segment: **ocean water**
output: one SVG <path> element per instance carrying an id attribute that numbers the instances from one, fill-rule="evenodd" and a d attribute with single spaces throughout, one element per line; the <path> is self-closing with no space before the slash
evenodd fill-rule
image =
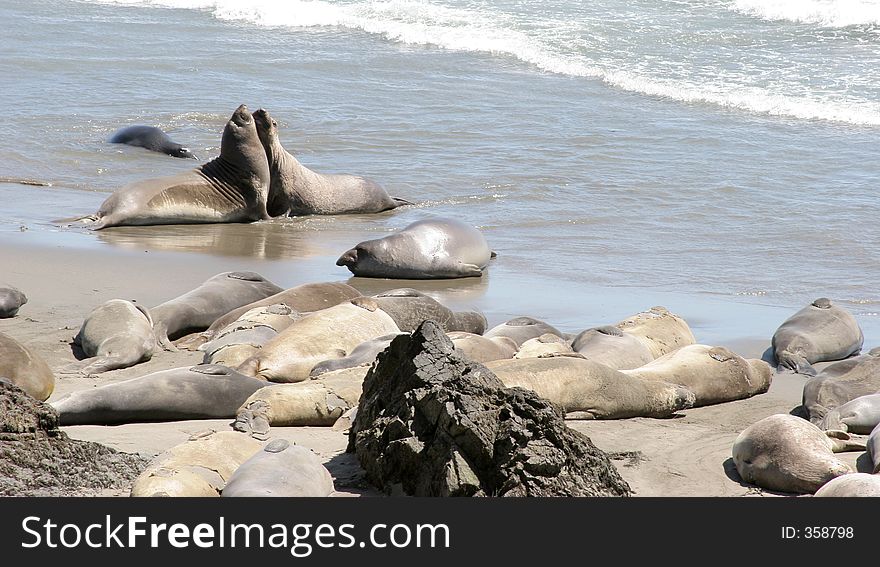
<path id="1" fill-rule="evenodd" d="M 789 314 L 820 295 L 830 297 L 853 309 L 869 336 L 880 342 L 880 159 L 880 0 L 601 0 L 597 1 L 331 0 L 128 0 L 0 2 L 3 119 L 0 140 L 0 179 L 31 179 L 49 186 L 0 184 L 0 232 L 15 233 L 25 226 L 33 238 L 79 246 L 151 249 L 215 257 L 223 270 L 257 258 L 267 276 L 344 280 L 350 275 L 333 260 L 350 246 L 430 216 L 453 216 L 480 227 L 499 256 L 482 280 L 419 284 L 438 297 L 483 308 L 494 322 L 522 313 L 547 318 L 570 330 L 605 323 L 660 302 L 688 316 L 705 342 L 734 335 L 767 336 Z M 367 175 L 416 205 L 380 215 L 279 220 L 238 227 L 159 227 L 85 232 L 58 228 L 52 220 L 92 212 L 113 190 L 131 181 L 190 169 L 195 163 L 105 142 L 117 128 L 131 124 L 157 124 L 205 160 L 217 154 L 223 125 L 239 103 L 268 109 L 279 122 L 283 145 L 313 170 Z M 368 287 L 395 287 L 394 282 L 367 282 Z"/>

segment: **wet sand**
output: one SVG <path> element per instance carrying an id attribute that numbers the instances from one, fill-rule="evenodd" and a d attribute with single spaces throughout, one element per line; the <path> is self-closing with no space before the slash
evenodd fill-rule
<path id="1" fill-rule="evenodd" d="M 112 298 L 130 299 L 151 307 L 194 288 L 216 273 L 233 270 L 255 270 L 284 288 L 314 281 L 344 281 L 367 293 L 400 287 L 417 287 L 456 309 L 477 308 L 485 312 L 492 326 L 519 314 L 543 318 L 567 333 L 614 322 L 658 303 L 687 318 L 699 342 L 727 346 L 745 357 L 762 357 L 777 325 L 794 311 L 789 308 L 738 302 L 707 296 L 687 298 L 668 291 L 599 289 L 542 280 L 540 275 L 514 277 L 501 266 L 490 267 L 488 275 L 474 281 L 420 282 L 349 278 L 346 271 L 333 265 L 338 250 L 357 237 L 338 227 L 324 233 L 284 238 L 284 232 L 297 232 L 290 224 L 271 222 L 254 225 L 225 225 L 206 227 L 155 227 L 91 233 L 38 227 L 21 231 L 0 231 L 0 255 L 4 281 L 22 289 L 30 299 L 15 319 L 0 320 L 0 330 L 36 350 L 56 371 L 75 360 L 70 344 L 84 317 L 94 307 Z M 769 393 L 746 400 L 684 411 L 674 419 L 638 419 L 569 423 L 605 451 L 620 454 L 615 463 L 638 496 L 733 496 L 766 493 L 740 483 L 729 459 L 732 443 L 740 431 L 752 423 L 773 413 L 788 413 L 799 405 L 804 377 L 788 374 L 776 376 Z M 100 442 L 120 450 L 153 456 L 185 440 L 190 434 L 206 429 L 228 430 L 231 419 L 108 426 L 76 426 L 63 428 L 73 438 Z M 314 449 L 328 465 L 342 494 L 375 494 L 364 485 L 355 458 L 345 454 L 346 434 L 326 428 L 273 428 L 272 434 Z M 170 368 L 200 363 L 201 352 L 157 352 L 150 362 L 88 378 L 58 375 L 52 402 L 71 392 Z M 869 349 L 880 334 L 867 325 L 865 346 Z M 855 466 L 859 453 L 846 453 L 842 458 Z M 217 242 L 226 240 L 239 247 L 232 251 Z"/>

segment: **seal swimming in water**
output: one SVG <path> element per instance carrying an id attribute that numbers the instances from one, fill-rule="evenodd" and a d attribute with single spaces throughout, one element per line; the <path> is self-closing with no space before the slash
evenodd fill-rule
<path id="1" fill-rule="evenodd" d="M 373 181 L 359 176 L 344 174 L 321 174 L 306 168 L 280 144 L 276 123 L 265 109 L 259 109 L 253 113 L 258 134 L 268 160 L 271 173 L 271 181 L 267 209 L 271 216 L 326 215 L 365 213 L 376 213 L 392 209 L 411 202 L 389 196 L 383 188 Z"/>
<path id="2" fill-rule="evenodd" d="M 198 159 L 188 148 L 171 140 L 167 134 L 158 127 L 142 125 L 133 125 L 119 130 L 109 139 L 109 143 L 130 145 L 169 155 L 173 157 Z"/>
<path id="3" fill-rule="evenodd" d="M 18 312 L 21 306 L 27 303 L 27 298 L 25 294 L 15 287 L 9 286 L 0 286 L 0 318 L 10 318 L 15 316 Z"/>
<path id="4" fill-rule="evenodd" d="M 433 218 L 414 222 L 397 233 L 382 238 L 360 242 L 337 259 L 336 266 L 346 266 L 355 276 L 366 277 L 408 279 L 444 279 L 470 277 L 481 277 L 493 254 L 481 232 L 474 227 L 454 219 L 444 218 Z"/>
<path id="5" fill-rule="evenodd" d="M 252 116 L 245 105 L 240 105 L 223 129 L 220 156 L 194 170 L 172 176 L 134 182 L 119 189 L 107 198 L 94 215 L 78 219 L 94 230 L 123 225 L 144 225 L 251 222 L 270 218 L 266 209 L 270 178 L 268 162 L 258 137 Z"/>
<path id="6" fill-rule="evenodd" d="M 55 378 L 53 372 L 42 358 L 14 339 L 0 332 L 0 379 L 5 379 L 39 401 L 44 401 L 49 398 L 55 388 Z"/>
<path id="7" fill-rule="evenodd" d="M 816 376 L 816 370 L 810 365 L 816 362 L 841 360 L 859 352 L 864 340 L 863 333 L 853 315 L 846 310 L 834 304 L 828 298 L 819 298 L 787 319 L 775 332 L 772 339 L 772 346 L 780 372 L 787 369 L 798 373 Z"/>

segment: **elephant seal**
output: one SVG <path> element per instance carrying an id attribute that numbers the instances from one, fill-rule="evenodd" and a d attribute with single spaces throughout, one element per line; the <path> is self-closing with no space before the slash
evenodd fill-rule
<path id="1" fill-rule="evenodd" d="M 278 293 L 282 289 L 255 272 L 224 272 L 210 278 L 197 288 L 155 307 L 150 310 L 154 323 L 154 330 L 157 342 L 166 350 L 176 350 L 170 340 L 192 332 L 205 330 L 220 317 L 237 308 Z"/>
<path id="2" fill-rule="evenodd" d="M 515 359 L 528 358 L 537 358 L 558 355 L 574 354 L 568 340 L 551 333 L 547 333 L 525 341 L 514 356 Z"/>
<path id="3" fill-rule="evenodd" d="M 866 453 L 873 466 L 872 472 L 875 474 L 880 473 L 880 424 L 871 431 L 866 444 Z"/>
<path id="4" fill-rule="evenodd" d="M 837 477 L 825 484 L 816 492 L 814 496 L 819 497 L 880 497 L 880 475 L 876 475 L 857 472 Z"/>
<path id="5" fill-rule="evenodd" d="M 286 439 L 275 439 L 241 465 L 231 476 L 222 491 L 221 497 L 326 497 L 335 491 L 332 477 L 319 458 L 311 449 L 292 444 Z"/>
<path id="6" fill-rule="evenodd" d="M 412 332 L 424 321 L 429 319 L 438 323 L 444 332 L 459 331 L 481 334 L 486 330 L 487 322 L 485 316 L 478 312 L 454 312 L 434 299 L 416 290 L 408 288 L 387 291 L 373 296 L 380 308 L 391 316 L 402 332 Z"/>
<path id="7" fill-rule="evenodd" d="M 401 332 L 392 318 L 379 308 L 374 299 L 362 297 L 308 315 L 297 321 L 263 346 L 260 352 L 240 365 L 237 369 L 244 374 L 275 382 L 299 382 L 307 379 L 314 366 L 326 360 L 345 357 L 361 343 L 384 335 Z"/>
<path id="8" fill-rule="evenodd" d="M 549 333 L 560 337 L 564 337 L 563 333 L 545 322 L 529 317 L 518 317 L 496 326 L 491 329 L 484 334 L 485 338 L 506 337 L 511 339 L 516 343 L 518 348 L 528 340 Z"/>
<path id="9" fill-rule="evenodd" d="M 617 370 L 627 370 L 637 368 L 654 360 L 654 355 L 647 345 L 641 340 L 635 336 L 624 332 L 616 326 L 603 326 L 583 331 L 574 338 L 571 343 L 573 351 L 583 355 L 589 359 Z"/>
<path id="10" fill-rule="evenodd" d="M 444 218 L 435 218 L 414 222 L 397 233 L 378 239 L 363 241 L 343 254 L 337 261 L 335 265 L 347 267 L 355 276 L 402 279 L 440 279 L 474 277 L 481 277 L 493 254 L 481 232 L 474 227 L 454 219 Z"/>
<path id="11" fill-rule="evenodd" d="M 262 449 L 263 444 L 242 433 L 227 431 L 220 432 L 206 431 L 194 435 L 187 441 L 168 450 L 155 458 L 133 483 L 130 495 L 134 497 L 218 497 L 235 471 L 247 460 Z"/>
<path id="12" fill-rule="evenodd" d="M 651 351 L 655 359 L 686 345 L 695 344 L 696 340 L 686 321 L 680 317 L 668 311 L 665 307 L 655 306 L 644 312 L 639 313 L 620 322 L 616 326 L 623 331 L 640 339 Z"/>
<path id="13" fill-rule="evenodd" d="M 819 425 L 822 430 L 836 430 L 858 434 L 868 435 L 880 422 L 880 393 L 858 397 L 831 410 L 826 414 Z"/>
<path id="14" fill-rule="evenodd" d="M 205 342 L 212 340 L 220 330 L 231 324 L 246 312 L 256 308 L 277 304 L 285 304 L 293 310 L 300 313 L 307 313 L 321 310 L 355 298 L 361 296 L 360 292 L 346 283 L 310 283 L 287 289 L 265 298 L 232 310 L 215 320 L 206 331 L 191 338 L 184 339 L 178 346 L 189 349 L 195 349 Z"/>
<path id="15" fill-rule="evenodd" d="M 95 214 L 79 219 L 94 230 L 123 225 L 146 225 L 249 222 L 270 218 L 266 209 L 270 178 L 268 162 L 258 137 L 252 116 L 245 105 L 241 105 L 233 114 L 223 131 L 220 155 L 194 170 L 172 176 L 134 182 L 117 190 L 104 201 Z"/>
<path id="16" fill-rule="evenodd" d="M 854 472 L 850 466 L 834 456 L 835 452 L 864 449 L 864 444 L 851 440 L 847 434 L 838 432 L 838 438 L 833 438 L 808 421 L 789 414 L 775 414 L 754 423 L 739 434 L 732 447 L 732 455 L 737 471 L 744 481 L 766 489 L 792 493 L 813 493 L 826 483 L 836 477 Z"/>
<path id="17" fill-rule="evenodd" d="M 9 286 L 0 286 L 0 318 L 10 318 L 15 316 L 18 312 L 21 306 L 27 303 L 27 298 L 25 294 L 15 287 Z"/>
<path id="18" fill-rule="evenodd" d="M 362 392 L 362 383 L 370 367 L 356 367 L 327 373 L 317 379 L 287 384 L 272 384 L 255 392 L 238 408 L 234 429 L 250 433 L 253 414 L 255 410 L 263 412 L 268 424 L 275 427 L 330 426 L 347 411 L 357 405 Z"/>
<path id="19" fill-rule="evenodd" d="M 466 358 L 475 362 L 484 363 L 495 360 L 512 359 L 518 350 L 518 345 L 512 338 L 502 336 L 489 338 L 476 334 L 464 332 L 448 332 L 447 335 L 452 341 L 456 350 Z"/>
<path id="20" fill-rule="evenodd" d="M 213 340 L 200 346 L 199 350 L 205 352 L 203 363 L 220 364 L 231 368 L 235 368 L 252 356 L 266 343 L 303 316 L 283 304 L 276 304 L 270 306 L 254 308 L 248 311 L 232 323 L 220 331 Z"/>
<path id="21" fill-rule="evenodd" d="M 686 387 L 696 395 L 694 407 L 716 404 L 746 398 L 766 392 L 770 386 L 773 373 L 771 367 L 763 360 L 745 359 L 726 348 L 695 344 L 684 346 L 636 369 L 621 371 L 625 374 L 645 380 L 673 383 Z"/>
<path id="22" fill-rule="evenodd" d="M 390 344 L 392 340 L 401 334 L 406 333 L 393 333 L 387 335 L 366 341 L 354 348 L 350 354 L 342 358 L 327 360 L 319 363 L 313 367 L 310 373 L 310 378 L 314 379 L 322 376 L 329 372 L 362 366 L 371 366 L 375 361 L 379 353 L 383 352 Z"/>
<path id="23" fill-rule="evenodd" d="M 125 300 L 113 299 L 94 309 L 88 314 L 74 340 L 88 358 L 70 366 L 59 372 L 92 375 L 115 369 L 126 368 L 151 359 L 156 345 L 156 341 L 153 332 L 153 322 L 148 309 Z"/>
<path id="24" fill-rule="evenodd" d="M 142 125 L 135 125 L 120 129 L 109 138 L 109 143 L 130 145 L 169 155 L 173 157 L 198 159 L 189 149 L 178 143 L 172 141 L 167 134 L 157 127 Z"/>
<path id="25" fill-rule="evenodd" d="M 880 392 L 880 346 L 864 354 L 841 361 L 828 366 L 816 376 L 808 380 L 804 385 L 802 401 L 803 406 L 808 412 L 810 421 L 818 425 L 829 411 L 859 397 Z"/>
<path id="26" fill-rule="evenodd" d="M 691 391 L 683 387 L 666 383 L 639 379 L 582 358 L 561 357 L 516 359 L 492 361 L 485 364 L 507 387 L 521 387 L 533 391 L 563 408 L 567 419 L 619 419 L 635 417 L 666 418 L 680 410 L 692 407 L 695 397 Z"/>
<path id="27" fill-rule="evenodd" d="M 373 181 L 362 177 L 345 174 L 322 174 L 308 169 L 283 147 L 278 136 L 277 123 L 264 108 L 253 112 L 257 131 L 268 160 L 271 178 L 267 208 L 270 216 L 328 215 L 366 213 L 376 213 L 393 209 L 404 204 L 413 204 L 404 200 L 390 197 L 382 187 Z"/>
<path id="28" fill-rule="evenodd" d="M 101 425 L 139 422 L 226 418 L 234 417 L 238 408 L 250 395 L 268 384 L 260 380 L 244 376 L 226 367 L 218 365 L 200 365 L 196 366 L 171 369 L 91 389 L 77 391 L 51 405 L 58 411 L 61 425 Z"/>
<path id="29" fill-rule="evenodd" d="M 7 380 L 24 391 L 29 395 L 40 401 L 48 399 L 54 390 L 55 380 L 53 372 L 41 357 L 14 339 L 0 332 L 0 377 Z"/>
<path id="30" fill-rule="evenodd" d="M 815 376 L 816 371 L 811 364 L 817 362 L 842 360 L 860 351 L 864 340 L 863 333 L 853 315 L 846 310 L 834 304 L 828 298 L 819 298 L 787 319 L 775 332 L 772 339 L 772 345 L 779 372 L 787 369 L 798 373 Z"/>

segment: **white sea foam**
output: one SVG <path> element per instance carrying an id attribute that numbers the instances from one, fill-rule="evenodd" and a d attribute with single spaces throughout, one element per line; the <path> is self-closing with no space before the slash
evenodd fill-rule
<path id="1" fill-rule="evenodd" d="M 408 44 L 437 46 L 445 49 L 513 57 L 546 72 L 599 79 L 616 88 L 691 103 L 704 103 L 761 114 L 812 120 L 824 120 L 863 125 L 880 125 L 880 102 L 849 99 L 839 97 L 787 95 L 748 84 L 748 79 L 707 81 L 703 79 L 669 76 L 655 76 L 628 62 L 609 63 L 607 57 L 600 59 L 588 50 L 575 47 L 578 35 L 568 41 L 557 37 L 550 40 L 540 32 L 529 31 L 511 15 L 485 8 L 453 8 L 423 0 L 365 0 L 343 3 L 312 0 L 93 0 L 97 3 L 205 10 L 220 20 L 245 22 L 257 26 L 300 28 L 336 26 L 379 35 L 389 40 Z M 880 20 L 880 0 L 855 0 L 838 2 L 827 0 L 798 0 L 782 1 L 736 0 L 736 8 L 743 11 L 760 10 L 761 17 L 772 17 L 776 5 L 780 13 L 801 14 L 807 18 L 814 12 L 829 21 L 841 23 L 855 17 L 857 10 L 829 9 L 822 13 L 821 6 L 852 4 L 872 9 L 875 16 L 864 16 Z M 794 6 L 813 6 L 798 12 Z"/>
<path id="2" fill-rule="evenodd" d="M 872 26 L 880 24 L 880 0 L 735 0 L 732 7 L 741 13 L 767 20 L 785 20 L 799 23 L 814 24 L 825 27 Z"/>

